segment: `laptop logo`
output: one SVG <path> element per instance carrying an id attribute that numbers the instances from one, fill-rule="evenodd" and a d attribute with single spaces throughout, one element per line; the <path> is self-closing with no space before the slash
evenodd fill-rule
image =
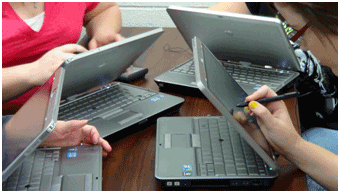
<path id="1" fill-rule="evenodd" d="M 232 37 L 233 35 L 233 34 L 230 30 L 226 30 L 225 32 L 228 36 Z"/>
<path id="2" fill-rule="evenodd" d="M 99 64 L 99 68 L 101 68 L 107 65 L 107 63 L 105 62 L 103 63 L 100 65 Z"/>

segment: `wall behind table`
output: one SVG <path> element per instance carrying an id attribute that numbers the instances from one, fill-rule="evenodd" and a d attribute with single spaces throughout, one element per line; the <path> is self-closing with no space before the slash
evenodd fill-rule
<path id="1" fill-rule="evenodd" d="M 122 14 L 122 20 L 123 27 L 175 27 L 175 25 L 172 21 L 168 14 L 167 15 L 166 9 L 168 6 L 173 5 L 184 7 L 189 7 L 196 8 L 205 9 L 209 7 L 218 3 L 219 2 L 117 2 L 120 7 Z"/>

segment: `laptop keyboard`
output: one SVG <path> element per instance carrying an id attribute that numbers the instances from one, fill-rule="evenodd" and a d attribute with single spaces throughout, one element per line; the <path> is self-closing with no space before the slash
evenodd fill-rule
<path id="1" fill-rule="evenodd" d="M 225 61 L 221 61 L 221 64 L 226 68 L 229 73 L 240 85 L 244 84 L 246 85 L 250 85 L 254 87 L 258 86 L 259 87 L 266 85 L 270 87 L 271 89 L 276 90 L 276 88 L 281 86 L 282 83 L 289 79 L 291 75 L 286 73 L 282 73 L 282 71 L 274 71 L 262 69 L 254 68 L 249 68 L 234 64 Z M 195 75 L 195 71 L 194 62 L 192 58 L 177 67 L 171 70 L 173 72 L 192 75 Z"/>
<path id="2" fill-rule="evenodd" d="M 251 68 L 246 67 L 235 64 L 227 63 L 229 62 L 221 61 L 222 65 L 226 68 L 229 73 L 235 80 L 237 82 L 240 84 L 244 84 L 261 87 L 263 85 L 267 85 L 271 88 L 274 89 L 277 87 L 282 86 L 280 85 L 288 79 L 289 79 L 290 75 L 291 74 L 283 73 L 280 71 L 274 71 Z"/>
<path id="3" fill-rule="evenodd" d="M 80 99 L 64 105 L 60 107 L 59 111 L 58 120 L 64 120 L 66 121 L 76 119 L 80 120 L 85 119 L 90 121 L 96 117 L 100 116 L 102 114 L 106 114 L 108 113 L 113 114 L 122 111 L 125 106 L 131 105 L 135 103 L 140 100 L 143 100 L 149 97 L 158 94 L 151 91 L 145 91 L 137 95 L 129 92 L 129 90 L 121 87 L 117 83 L 113 83 L 106 86 L 97 92 L 83 97 Z"/>
<path id="4" fill-rule="evenodd" d="M 173 69 L 171 71 L 179 73 L 186 74 L 195 75 L 195 70 L 194 63 L 193 59 L 191 59 L 187 61 Z"/>
<path id="5" fill-rule="evenodd" d="M 59 150 L 55 150 L 41 151 L 37 150 L 27 157 L 23 163 L 3 184 L 3 190 L 14 191 L 27 191 L 47 190 L 45 191 L 53 190 L 60 191 L 61 187 L 62 176 L 58 176 L 53 179 L 53 171 L 55 164 L 59 159 Z"/>
<path id="6" fill-rule="evenodd" d="M 217 119 L 215 118 L 209 119 L 206 118 L 202 119 L 198 119 L 199 128 L 195 128 L 197 133 L 199 133 L 201 138 L 201 148 L 196 148 L 197 168 L 197 176 L 225 176 L 234 175 L 243 176 L 247 175 L 254 176 L 266 175 L 267 174 L 263 160 L 254 151 L 248 144 L 247 142 L 243 140 L 235 129 L 231 127 L 225 119 L 221 118 Z"/>

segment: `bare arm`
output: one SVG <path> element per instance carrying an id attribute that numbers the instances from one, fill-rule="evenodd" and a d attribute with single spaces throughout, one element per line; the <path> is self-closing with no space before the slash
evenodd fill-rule
<path id="1" fill-rule="evenodd" d="M 222 2 L 224 3 L 219 3 L 215 5 L 208 8 L 208 10 L 213 10 L 218 11 L 229 12 L 245 14 L 251 14 L 248 8 L 244 2 Z"/>
<path id="2" fill-rule="evenodd" d="M 324 187 L 329 190 L 338 190 L 338 156 L 327 150 L 317 145 L 307 141 L 301 139 L 299 143 L 296 144 L 296 146 L 286 153 L 285 157 L 287 158 L 299 168 L 306 173 Z"/>
<path id="3" fill-rule="evenodd" d="M 5 68 L 2 69 L 2 93 L 3 91 L 2 101 L 3 103 L 15 98 L 23 94 L 33 87 L 43 85 L 50 77 L 53 73 L 67 58 L 72 57 L 74 52 L 82 52 L 87 51 L 84 47 L 74 44 L 67 44 L 53 49 L 48 52 L 39 59 L 37 61 L 16 66 Z"/>
<path id="4" fill-rule="evenodd" d="M 247 114 L 253 114 L 257 117 L 257 122 L 261 129 L 267 140 L 276 151 L 281 154 L 327 189 L 332 190 L 337 190 L 338 182 L 338 156 L 334 154 L 326 149 L 305 140 L 299 135 L 294 127 L 289 115 L 288 111 L 283 101 L 279 101 L 268 103 L 263 105 L 254 101 L 258 99 L 276 96 L 278 95 L 267 86 L 264 86 L 245 99 L 250 102 L 247 110 Z"/>
<path id="5" fill-rule="evenodd" d="M 20 65 L 15 67 L 3 68 L 2 71 L 2 101 L 3 103 L 15 98 L 21 95 L 30 89 L 33 88 L 32 80 L 33 76 L 31 76 L 29 68 L 27 65 Z"/>
<path id="6" fill-rule="evenodd" d="M 87 33 L 93 42 L 95 40 L 96 43 L 89 42 L 89 48 L 92 49 L 101 46 L 114 41 L 119 41 L 123 39 L 119 33 L 122 27 L 122 19 L 121 12 L 119 8 L 118 4 L 111 2 L 100 2 L 97 7 L 85 15 L 84 24 L 86 28 Z"/>

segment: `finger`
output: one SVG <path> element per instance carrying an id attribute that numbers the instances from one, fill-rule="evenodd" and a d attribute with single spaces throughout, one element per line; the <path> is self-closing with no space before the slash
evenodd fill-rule
<path id="1" fill-rule="evenodd" d="M 112 150 L 112 148 L 108 142 L 102 138 L 100 138 L 98 144 L 102 146 L 102 147 L 105 152 L 111 152 Z"/>
<path id="2" fill-rule="evenodd" d="M 126 38 L 124 38 L 124 37 L 119 34 L 116 35 L 116 40 L 114 41 L 120 41 Z"/>
<path id="3" fill-rule="evenodd" d="M 72 120 L 70 121 L 66 121 L 68 122 L 62 121 L 58 121 L 58 128 L 62 128 L 62 133 L 66 133 L 71 132 L 75 130 L 79 129 L 86 125 L 89 122 L 86 120 Z"/>
<path id="4" fill-rule="evenodd" d="M 249 108 L 256 116 L 260 125 L 264 125 L 267 127 L 265 128 L 270 128 L 274 126 L 275 124 L 274 122 L 275 118 L 267 108 L 261 104 L 256 102 L 257 101 L 251 101 L 249 104 Z"/>
<path id="5" fill-rule="evenodd" d="M 94 49 L 98 47 L 99 47 L 98 42 L 97 43 L 96 39 L 92 38 L 88 45 L 89 50 Z"/>
<path id="6" fill-rule="evenodd" d="M 247 118 L 246 118 L 245 114 L 239 111 L 234 111 L 233 115 L 234 117 L 238 122 L 242 124 L 247 122 Z"/>
<path id="7" fill-rule="evenodd" d="M 247 97 L 246 98 L 245 100 L 248 101 L 254 101 L 262 98 L 266 98 L 270 97 L 277 96 L 277 94 L 267 86 L 265 85 L 263 86 L 255 92 Z"/>
<path id="8" fill-rule="evenodd" d="M 103 45 L 104 45 L 114 42 L 120 41 L 124 39 L 124 37 L 117 33 L 113 34 L 111 34 L 107 36 L 104 38 L 98 39 L 100 38 L 96 38 L 97 40 L 97 42 L 99 42 Z"/>
<path id="9" fill-rule="evenodd" d="M 84 52 L 88 50 L 84 47 L 80 45 L 74 44 L 67 44 L 63 46 L 62 45 L 61 50 L 64 52 L 69 53 Z"/>
<path id="10" fill-rule="evenodd" d="M 82 137 L 84 141 L 84 142 L 94 144 L 98 144 L 100 136 L 99 132 L 98 131 L 94 126 L 90 125 L 87 125 L 82 128 Z"/>
<path id="11" fill-rule="evenodd" d="M 76 54 L 70 53 L 62 53 L 62 56 L 64 59 L 65 60 L 74 56 Z"/>

